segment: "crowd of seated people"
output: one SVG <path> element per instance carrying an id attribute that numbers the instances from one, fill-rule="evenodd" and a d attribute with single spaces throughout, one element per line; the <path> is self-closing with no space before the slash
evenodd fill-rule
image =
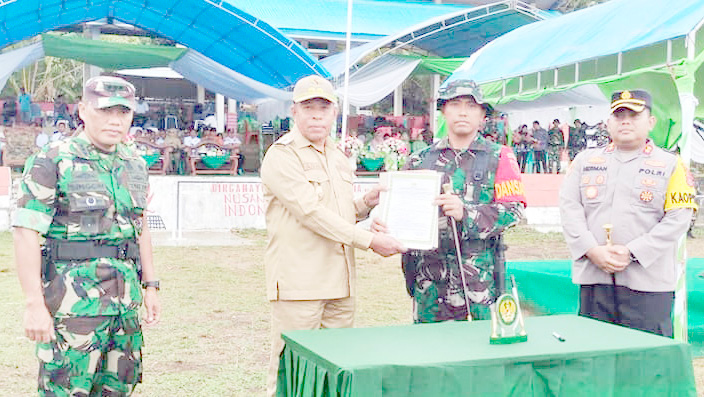
<path id="1" fill-rule="evenodd" d="M 235 131 L 229 130 L 224 136 L 213 128 L 204 128 L 197 130 L 191 128 L 187 130 L 180 130 L 173 128 L 166 130 L 149 127 L 145 128 L 137 127 L 132 127 L 129 139 L 141 143 L 148 143 L 150 148 L 158 149 L 163 153 L 168 155 L 169 163 L 165 173 L 174 174 L 186 174 L 190 173 L 188 162 L 189 157 L 204 155 L 198 151 L 208 142 L 219 146 L 222 152 L 235 156 L 238 160 L 237 174 L 244 175 L 244 157 L 240 152 L 241 141 Z"/>

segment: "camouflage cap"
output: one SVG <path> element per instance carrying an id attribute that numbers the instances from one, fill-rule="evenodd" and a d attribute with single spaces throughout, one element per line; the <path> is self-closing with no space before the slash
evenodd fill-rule
<path id="1" fill-rule="evenodd" d="M 135 93 L 135 87 L 130 83 L 122 78 L 109 76 L 97 76 L 88 80 L 85 84 L 83 92 L 83 101 L 88 104 L 98 109 L 116 106 L 124 106 L 132 110 L 136 108 Z"/>
<path id="2" fill-rule="evenodd" d="M 438 93 L 437 108 L 440 110 L 446 101 L 462 96 L 470 96 L 474 99 L 476 103 L 482 105 L 485 109 L 486 113 L 488 114 L 493 112 L 493 107 L 488 103 L 483 100 L 483 96 L 480 87 L 475 81 L 462 79 L 460 80 L 454 80 L 447 85 L 439 89 Z"/>

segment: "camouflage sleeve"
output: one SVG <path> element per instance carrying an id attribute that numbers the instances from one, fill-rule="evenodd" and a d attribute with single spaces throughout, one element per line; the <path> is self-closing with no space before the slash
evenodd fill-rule
<path id="1" fill-rule="evenodd" d="M 56 166 L 43 150 L 28 158 L 25 164 L 24 171 L 20 185 L 20 195 L 12 223 L 14 227 L 21 227 L 37 231 L 41 234 L 45 234 L 51 225 L 55 210 L 54 205 L 56 194 L 57 172 Z"/>
<path id="2" fill-rule="evenodd" d="M 469 203 L 465 204 L 465 216 L 462 221 L 462 237 L 465 239 L 485 239 L 498 236 L 507 229 L 519 223 L 524 216 L 525 206 L 522 202 L 518 202 L 500 203 L 496 202 L 489 204 L 473 204 Z"/>
<path id="3" fill-rule="evenodd" d="M 490 203 L 480 204 L 465 202 L 465 215 L 462 221 L 462 236 L 466 239 L 484 239 L 498 236 L 506 229 L 519 223 L 524 216 L 526 200 L 520 172 L 515 156 L 510 148 L 502 146 L 499 156 L 499 160 L 494 180 L 494 200 Z"/>
<path id="4" fill-rule="evenodd" d="M 427 147 L 426 149 L 419 151 L 421 152 L 414 153 L 409 157 L 407 162 L 406 162 L 402 168 L 402 170 L 413 170 L 418 169 L 421 167 L 422 163 L 422 159 L 421 155 L 423 155 L 427 154 Z"/>

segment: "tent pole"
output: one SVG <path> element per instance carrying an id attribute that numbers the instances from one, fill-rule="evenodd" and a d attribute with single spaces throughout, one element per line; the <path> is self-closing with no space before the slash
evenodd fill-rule
<path id="1" fill-rule="evenodd" d="M 225 120 L 225 97 L 221 94 L 216 94 L 216 121 L 217 119 L 216 128 L 216 132 L 220 133 L 224 132 Z"/>
<path id="2" fill-rule="evenodd" d="M 101 28 L 99 25 L 94 25 L 87 23 L 83 23 L 83 36 L 92 40 L 100 40 Z M 101 75 L 100 74 L 102 70 L 98 67 L 84 62 L 83 85 L 85 86 L 86 81 L 93 77 Z"/>
<path id="3" fill-rule="evenodd" d="M 429 120 L 428 120 L 430 128 L 434 137 L 436 133 L 438 125 L 437 118 L 437 107 L 438 91 L 440 84 L 440 74 L 434 73 L 431 77 L 431 100 L 429 106 Z"/>
<path id="4" fill-rule="evenodd" d="M 685 73 L 674 79 L 680 100 L 682 133 L 679 141 L 680 155 L 685 167 L 689 168 L 691 153 L 691 142 L 689 138 L 693 132 L 695 111 L 698 104 L 698 100 L 694 93 L 695 77 L 694 63 L 695 59 L 695 30 L 687 35 L 686 39 L 688 52 L 687 61 L 682 67 Z M 675 290 L 674 319 L 674 338 L 686 342 L 688 338 L 687 298 L 686 277 L 686 234 L 679 237 L 676 261 L 678 278 Z"/>
<path id="5" fill-rule="evenodd" d="M 348 0 L 347 5 L 347 22 L 346 33 L 345 60 L 344 77 L 343 100 L 342 118 L 341 139 L 343 143 L 347 136 L 347 129 L 349 109 L 349 77 L 350 59 L 352 12 L 353 6 L 353 0 Z"/>

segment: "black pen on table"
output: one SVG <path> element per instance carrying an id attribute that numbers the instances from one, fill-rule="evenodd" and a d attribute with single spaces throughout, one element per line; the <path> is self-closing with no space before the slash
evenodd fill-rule
<path id="1" fill-rule="evenodd" d="M 566 340 L 566 339 L 556 332 L 552 332 L 552 336 L 556 338 L 557 340 L 561 342 L 565 342 Z"/>

